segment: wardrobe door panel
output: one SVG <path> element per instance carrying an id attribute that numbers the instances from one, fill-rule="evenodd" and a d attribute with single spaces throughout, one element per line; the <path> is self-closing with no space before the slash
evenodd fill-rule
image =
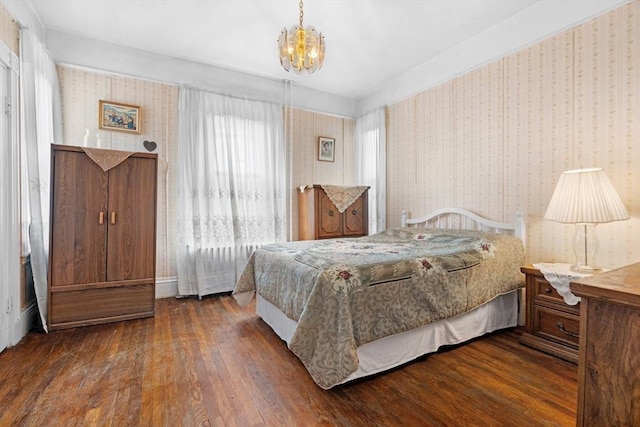
<path id="1" fill-rule="evenodd" d="M 109 171 L 109 222 L 107 253 L 107 281 L 117 281 L 137 279 L 155 279 L 156 185 L 156 159 L 131 157 L 125 161 Z"/>
<path id="2" fill-rule="evenodd" d="M 342 216 L 325 192 L 321 190 L 316 190 L 317 203 L 316 222 L 317 230 L 316 234 L 319 239 L 335 237 L 342 237 Z"/>
<path id="3" fill-rule="evenodd" d="M 51 225 L 50 260 L 51 286 L 82 284 L 106 281 L 106 267 L 105 263 L 106 245 L 107 174 L 82 152 L 66 151 L 55 151 L 52 164 Z"/>
<path id="4" fill-rule="evenodd" d="M 344 227 L 343 234 L 346 236 L 362 236 L 368 234 L 368 217 L 367 204 L 368 206 L 367 192 L 365 191 L 358 199 L 349 206 L 343 214 L 344 218 Z"/>

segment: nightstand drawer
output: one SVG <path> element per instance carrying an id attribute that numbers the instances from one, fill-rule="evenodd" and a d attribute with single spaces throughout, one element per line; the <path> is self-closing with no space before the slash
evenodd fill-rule
<path id="1" fill-rule="evenodd" d="M 557 342 L 563 345 L 578 349 L 579 341 L 579 317 L 562 311 L 556 310 L 541 306 L 534 306 L 534 317 L 533 334 L 549 340 Z"/>
<path id="2" fill-rule="evenodd" d="M 540 297 L 544 299 L 549 299 L 556 302 L 564 303 L 563 298 L 550 283 L 543 278 L 537 277 L 533 277 L 532 279 L 534 287 L 534 297 Z"/>
<path id="3" fill-rule="evenodd" d="M 575 305 L 567 305 L 564 299 L 550 283 L 542 277 L 533 276 L 529 278 L 533 288 L 533 308 L 542 305 L 556 309 L 572 315 L 578 318 L 580 314 L 580 306 L 579 302 Z"/>

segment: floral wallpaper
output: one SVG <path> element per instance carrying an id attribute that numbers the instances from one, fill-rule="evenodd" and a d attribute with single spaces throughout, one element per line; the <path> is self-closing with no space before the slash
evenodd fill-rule
<path id="1" fill-rule="evenodd" d="M 6 9 L 3 4 L 0 3 L 0 40 L 14 53 L 19 56 L 19 34 L 20 32 L 18 23 L 14 21 L 12 17 Z"/>
<path id="2" fill-rule="evenodd" d="M 604 168 L 630 214 L 631 220 L 598 225 L 600 243 L 599 264 L 607 269 L 640 261 L 640 95 L 640 1 L 636 0 L 588 22 L 388 107 L 387 130 L 387 198 L 388 226 L 398 226 L 402 208 L 416 215 L 447 206 L 463 207 L 497 220 L 512 221 L 516 211 L 524 212 L 528 221 L 527 262 L 573 262 L 572 244 L 573 226 L 545 220 L 543 216 L 560 174 L 565 170 L 596 166 Z"/>

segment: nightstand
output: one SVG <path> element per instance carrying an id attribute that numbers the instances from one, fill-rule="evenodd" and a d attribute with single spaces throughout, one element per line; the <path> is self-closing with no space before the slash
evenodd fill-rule
<path id="1" fill-rule="evenodd" d="M 525 282 L 526 288 L 526 307 L 525 330 L 520 339 L 520 343 L 577 364 L 578 360 L 580 309 L 580 303 L 569 305 L 550 282 L 546 280 L 542 272 L 532 266 L 521 267 L 526 278 Z"/>

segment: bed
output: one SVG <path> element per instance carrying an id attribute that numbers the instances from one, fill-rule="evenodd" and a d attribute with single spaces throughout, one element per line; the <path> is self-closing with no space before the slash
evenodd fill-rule
<path id="1" fill-rule="evenodd" d="M 242 307 L 256 295 L 256 311 L 303 363 L 316 384 L 325 389 L 399 366 L 446 345 L 458 344 L 496 330 L 516 326 L 518 322 L 519 290 L 524 284 L 519 268 L 523 264 L 525 225 L 521 215 L 512 223 L 490 221 L 464 209 L 448 208 L 411 220 L 402 212 L 401 227 L 389 229 L 375 235 L 358 238 L 292 242 L 264 246 L 253 253 L 234 289 L 233 296 Z"/>

